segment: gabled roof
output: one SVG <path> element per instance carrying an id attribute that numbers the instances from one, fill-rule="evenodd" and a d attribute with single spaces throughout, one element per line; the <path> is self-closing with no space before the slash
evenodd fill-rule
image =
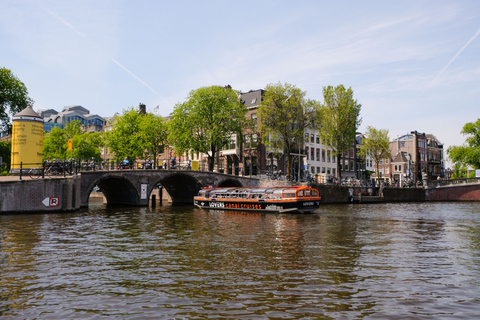
<path id="1" fill-rule="evenodd" d="M 400 152 L 395 155 L 392 161 L 392 163 L 403 163 L 408 162 L 408 161 L 405 155 L 405 152 Z"/>
<path id="2" fill-rule="evenodd" d="M 437 139 L 435 135 L 431 134 L 427 134 L 426 136 L 428 139 L 429 140 L 433 140 L 437 142 L 437 145 L 442 146 L 443 146 L 443 143 L 442 143 Z"/>
<path id="3" fill-rule="evenodd" d="M 262 100 L 262 98 L 264 91 L 263 89 L 259 89 L 257 90 L 252 90 L 248 92 L 244 93 L 241 93 L 240 98 L 242 102 L 248 110 L 259 106 Z"/>

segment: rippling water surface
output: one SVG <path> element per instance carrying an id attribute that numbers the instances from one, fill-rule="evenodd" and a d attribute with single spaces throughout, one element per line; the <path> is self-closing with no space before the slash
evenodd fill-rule
<path id="1" fill-rule="evenodd" d="M 327 205 L 308 215 L 278 214 L 258 214 L 223 211 L 208 211 L 190 207 L 163 206 L 155 208 L 107 208 L 102 205 L 92 205 L 88 211 L 65 214 L 0 215 L 0 318 L 5 319 L 228 319 L 480 319 L 480 203 L 419 203 L 413 204 Z"/>

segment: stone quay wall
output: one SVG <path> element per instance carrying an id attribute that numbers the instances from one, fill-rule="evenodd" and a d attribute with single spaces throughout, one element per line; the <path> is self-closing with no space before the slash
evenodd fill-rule
<path id="1" fill-rule="evenodd" d="M 81 181 L 80 176 L 70 176 L 72 177 L 47 179 L 30 179 L 11 181 L 5 181 L 0 184 L 0 214 L 7 213 L 33 213 L 56 212 L 66 212 L 80 209 L 80 192 Z"/>

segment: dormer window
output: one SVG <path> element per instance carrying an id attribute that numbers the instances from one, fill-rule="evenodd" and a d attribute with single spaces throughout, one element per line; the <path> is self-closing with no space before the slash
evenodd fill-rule
<path id="1" fill-rule="evenodd" d="M 256 103 L 257 99 L 258 98 L 253 98 L 251 103 L 254 104 Z"/>

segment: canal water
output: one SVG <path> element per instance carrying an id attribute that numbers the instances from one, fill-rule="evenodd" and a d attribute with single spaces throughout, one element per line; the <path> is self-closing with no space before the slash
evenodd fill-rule
<path id="1" fill-rule="evenodd" d="M 480 203 L 438 203 L 325 205 L 311 215 L 267 214 L 203 210 L 192 207 L 162 206 L 155 208 L 108 208 L 101 204 L 92 204 L 87 211 L 63 214 L 0 215 L 0 319 L 337 319 L 480 319 Z"/>

